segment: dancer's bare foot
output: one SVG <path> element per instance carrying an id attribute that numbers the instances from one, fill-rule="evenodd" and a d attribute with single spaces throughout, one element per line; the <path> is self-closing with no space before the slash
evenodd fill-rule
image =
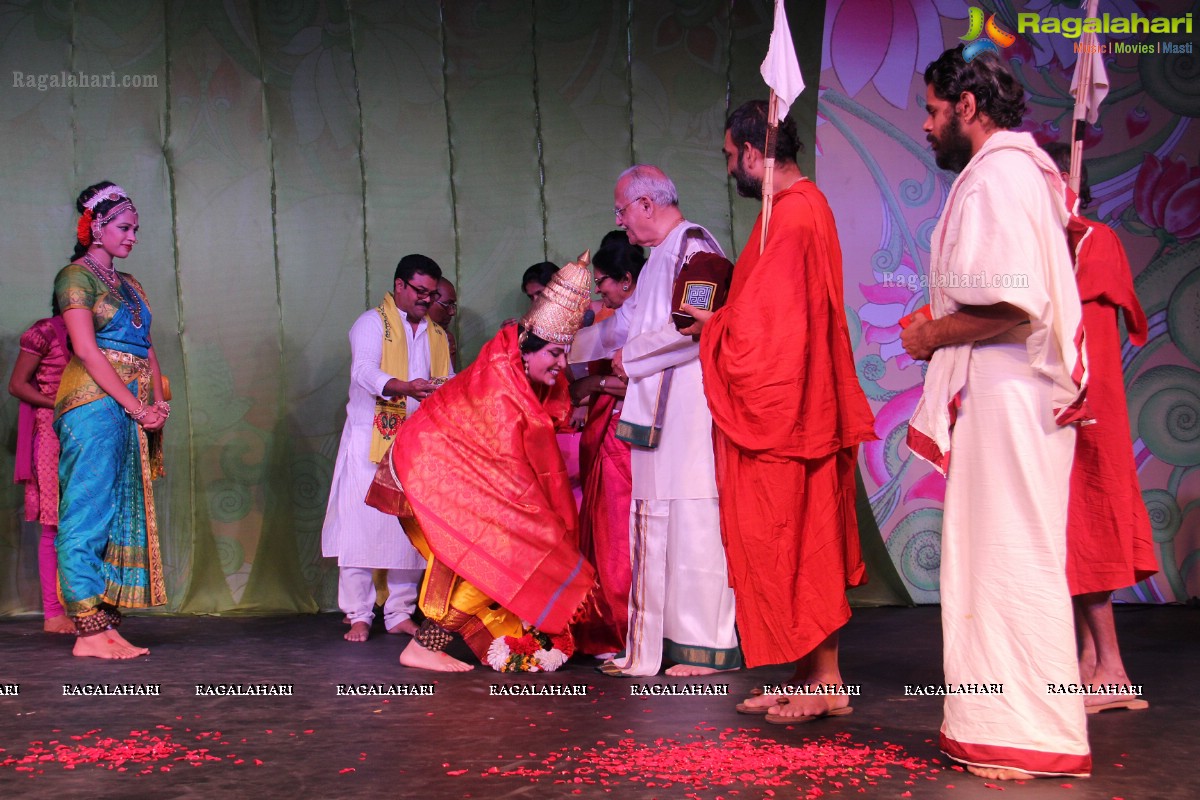
<path id="1" fill-rule="evenodd" d="M 144 655 L 149 654 L 150 650 L 144 647 L 140 647 L 133 644 L 120 635 L 116 629 L 111 629 L 105 632 L 108 637 L 114 639 L 117 643 L 132 649 L 139 655 Z"/>
<path id="2" fill-rule="evenodd" d="M 73 655 L 77 657 L 94 657 L 104 659 L 131 659 L 147 654 L 147 650 L 135 648 L 126 643 L 111 636 L 112 631 L 107 631 L 95 635 L 78 637 L 73 649 Z"/>
<path id="3" fill-rule="evenodd" d="M 343 624 L 350 625 L 352 624 L 352 620 L 350 619 L 349 615 L 344 615 L 342 622 Z"/>
<path id="4" fill-rule="evenodd" d="M 446 672 L 464 672 L 474 669 L 472 665 L 454 658 L 443 652 L 429 650 L 418 644 L 414 638 L 406 647 L 399 657 L 400 664 L 407 667 Z"/>
<path id="5" fill-rule="evenodd" d="M 1028 780 L 1035 779 L 1037 776 L 1021 770 L 1006 768 L 983 767 L 971 765 L 965 766 L 969 772 L 975 775 L 986 779 L 997 780 Z"/>
<path id="6" fill-rule="evenodd" d="M 350 630 L 344 634 L 344 640 L 352 642 L 365 642 L 369 638 L 370 624 L 361 621 L 352 623 Z"/>
<path id="7" fill-rule="evenodd" d="M 58 634 L 71 634 L 75 633 L 75 626 L 72 620 L 64 614 L 45 619 L 43 627 L 44 632 Z"/>
<path id="8" fill-rule="evenodd" d="M 402 634 L 412 636 L 416 635 L 417 627 L 410 617 L 387 629 L 387 633 L 399 635 Z"/>
<path id="9" fill-rule="evenodd" d="M 665 670 L 665 675 L 673 677 L 690 677 L 708 675 L 720 672 L 729 672 L 736 671 L 736 668 L 728 670 L 719 670 L 711 667 L 683 664 L 677 664 L 670 667 Z"/>

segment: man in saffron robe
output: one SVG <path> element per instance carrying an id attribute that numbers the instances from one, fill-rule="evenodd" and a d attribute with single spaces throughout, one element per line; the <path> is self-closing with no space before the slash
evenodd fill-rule
<path id="1" fill-rule="evenodd" d="M 686 306 L 698 322 L 683 333 L 699 333 L 705 391 L 713 415 L 722 532 L 737 606 L 737 627 L 748 667 L 794 662 L 793 682 L 800 686 L 841 686 L 837 632 L 851 617 L 845 589 L 866 582 L 857 529 L 855 463 L 857 444 L 874 438 L 872 414 L 856 376 L 843 302 L 841 254 L 833 215 L 823 194 L 801 173 L 794 159 L 800 147 L 793 122 L 780 124 L 773 182 L 775 197 L 765 248 L 760 255 L 761 215 L 734 268 L 728 303 L 711 315 Z M 729 116 L 723 151 L 741 196 L 762 198 L 767 103 L 751 100 Z M 738 706 L 743 713 L 766 714 L 768 721 L 788 724 L 849 712 L 846 694 L 752 697 Z"/>
<path id="2" fill-rule="evenodd" d="M 566 378 L 566 352 L 591 298 L 586 256 L 558 271 L 517 326 L 507 324 L 483 348 L 474 363 L 422 403 L 421 413 L 402 426 L 367 495 L 367 504 L 400 518 L 406 534 L 428 562 L 419 601 L 426 619 L 399 659 L 404 666 L 442 671 L 465 671 L 472 666 L 443 652 L 457 633 L 477 655 L 498 670 L 558 668 L 570 653 L 568 625 L 594 583 L 594 571 L 578 550 L 578 514 L 555 435 L 572 410 Z M 489 658 L 508 639 L 545 642 L 526 659 Z"/>
<path id="3" fill-rule="evenodd" d="M 1080 654 L 1081 679 L 1084 684 L 1129 686 L 1130 682 L 1120 654 L 1112 608 L 1111 593 L 1157 573 L 1148 514 L 1142 501 L 1130 435 L 1117 316 L 1122 311 L 1131 343 L 1139 346 L 1146 343 L 1147 321 L 1134 290 L 1130 266 L 1117 234 L 1109 227 L 1073 213 L 1067 232 L 1075 259 L 1075 276 L 1080 295 L 1088 353 L 1088 409 L 1095 422 L 1078 429 L 1071 479 L 1067 529 L 1068 581 L 1075 607 Z M 1145 709 L 1150 704 L 1134 694 L 1103 693 L 1084 698 L 1088 714 L 1113 709 Z M 1042 146 L 1055 162 L 1065 180 L 1069 174 L 1070 145 L 1055 143 Z M 1086 167 L 1082 168 L 1079 208 L 1091 202 Z"/>
<path id="4" fill-rule="evenodd" d="M 1077 421 L 1083 418 L 1084 359 L 1081 350 L 1081 312 L 1066 239 L 1065 187 L 1056 167 L 1028 134 L 1011 131 L 1021 123 L 1025 105 L 1023 87 L 995 53 L 984 52 L 965 62 L 961 46 L 945 52 L 926 69 L 926 130 L 940 167 L 959 172 L 933 234 L 929 267 L 932 320 L 919 319 L 903 331 L 901 341 L 913 359 L 929 360 L 922 397 L 913 413 L 908 436 L 909 449 L 947 474 L 940 571 L 945 681 L 952 684 L 1002 684 L 1004 693 L 947 695 L 939 742 L 942 750 L 980 777 L 1000 779 L 1089 774 L 1091 763 L 1082 696 L 1052 689 L 1080 682 L 1067 577 L 1066 508 Z"/>

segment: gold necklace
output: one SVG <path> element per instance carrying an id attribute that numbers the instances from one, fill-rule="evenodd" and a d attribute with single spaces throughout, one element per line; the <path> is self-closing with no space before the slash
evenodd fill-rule
<path id="1" fill-rule="evenodd" d="M 134 290 L 128 289 L 124 280 L 120 275 L 112 263 L 107 269 L 88 253 L 84 253 L 82 259 L 86 267 L 107 286 L 111 294 L 115 294 L 119 302 L 128 306 L 131 313 L 133 327 L 142 329 L 141 303 L 137 300 Z"/>

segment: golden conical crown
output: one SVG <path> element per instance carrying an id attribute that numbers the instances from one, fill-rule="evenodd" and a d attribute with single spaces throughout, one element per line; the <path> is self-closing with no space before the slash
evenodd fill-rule
<path id="1" fill-rule="evenodd" d="M 576 260 L 567 264 L 554 273 L 549 283 L 534 301 L 530 309 L 521 320 L 521 325 L 529 332 L 549 342 L 560 344 L 569 344 L 580 327 L 591 299 L 590 250 L 580 255 Z"/>

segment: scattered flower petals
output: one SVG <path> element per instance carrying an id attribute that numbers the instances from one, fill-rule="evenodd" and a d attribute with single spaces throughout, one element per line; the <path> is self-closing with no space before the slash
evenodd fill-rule
<path id="1" fill-rule="evenodd" d="M 929 761 L 909 756 L 898 744 L 855 742 L 849 733 L 807 740 L 795 746 L 752 735 L 755 731 L 727 729 L 714 740 L 700 733 L 688 735 L 684 741 L 662 738 L 642 744 L 630 736 L 607 748 L 601 739 L 592 748 L 564 747 L 529 766 L 491 766 L 479 774 L 483 777 L 520 778 L 536 783 L 619 786 L 632 782 L 648 788 L 671 788 L 705 790 L 721 787 L 733 798 L 742 788 L 754 787 L 762 797 L 775 797 L 773 787 L 802 792 L 799 796 L 812 800 L 847 788 L 860 793 L 882 781 L 901 780 L 912 786 L 914 779 L 929 771 Z M 448 771 L 448 775 L 467 775 L 468 769 Z M 693 791 L 683 796 L 699 798 Z M 911 798 L 911 790 L 899 795 Z"/>
<path id="2" fill-rule="evenodd" d="M 82 765 L 93 765 L 123 773 L 136 766 L 138 776 L 153 774 L 156 765 L 159 772 L 170 772 L 171 764 L 156 764 L 167 761 L 202 767 L 205 763 L 230 761 L 234 764 L 245 763 L 233 753 L 218 755 L 214 747 L 227 745 L 220 731 L 201 731 L 188 738 L 208 746 L 191 747 L 174 740 L 170 732 L 153 735 L 147 730 L 133 730 L 123 737 L 106 736 L 99 728 L 82 734 L 63 737 L 69 741 L 32 742 L 24 755 L 10 755 L 0 758 L 0 769 L 8 767 L 18 772 L 33 772 L 33 765 L 59 764 L 64 770 L 73 770 Z M 155 730 L 170 731 L 168 726 L 158 725 Z M 36 774 L 43 774 L 44 770 L 38 769 Z"/>

